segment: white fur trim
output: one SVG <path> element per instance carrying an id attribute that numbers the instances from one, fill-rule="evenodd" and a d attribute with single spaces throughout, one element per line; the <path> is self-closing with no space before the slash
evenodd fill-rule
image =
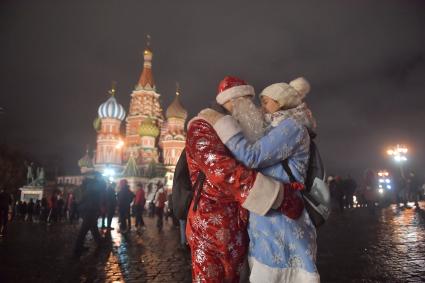
<path id="1" fill-rule="evenodd" d="M 244 96 L 254 96 L 255 92 L 253 87 L 249 85 L 238 85 L 240 86 L 235 86 L 228 89 L 220 93 L 216 96 L 216 101 L 221 105 L 225 104 L 227 102 L 232 99 Z"/>
<path id="2" fill-rule="evenodd" d="M 300 78 L 295 79 L 288 84 L 297 91 L 302 98 L 304 98 L 308 92 L 309 92 L 311 87 L 310 86 L 309 82 L 304 78 L 302 77 L 298 77 Z"/>
<path id="3" fill-rule="evenodd" d="M 242 205 L 242 206 L 250 211 L 258 214 L 263 216 L 271 209 L 275 202 L 278 197 L 279 193 L 282 188 L 282 184 L 276 180 L 270 177 L 264 175 L 260 173 L 257 173 L 256 179 L 252 188 L 251 189 L 247 198 Z"/>
<path id="4" fill-rule="evenodd" d="M 225 144 L 226 144 L 229 139 L 243 130 L 241 128 L 235 119 L 230 115 L 226 115 L 219 119 L 213 126 L 219 137 L 221 141 Z"/>
<path id="5" fill-rule="evenodd" d="M 312 273 L 300 268 L 274 268 L 266 265 L 260 262 L 253 257 L 248 257 L 249 267 L 250 265 L 251 272 L 249 280 L 252 283 L 259 283 L 282 282 L 320 283 L 320 277 L 318 273 Z"/>
<path id="6" fill-rule="evenodd" d="M 282 185 L 279 191 L 279 193 L 273 205 L 272 206 L 273 209 L 278 209 L 281 205 L 284 198 L 284 189 Z"/>
<path id="7" fill-rule="evenodd" d="M 208 123 L 209 125 L 209 122 L 204 119 L 203 118 L 199 116 L 196 116 L 194 117 L 190 120 L 189 121 L 187 125 L 187 128 L 188 130 L 192 122 L 196 121 L 197 120 L 202 120 Z"/>

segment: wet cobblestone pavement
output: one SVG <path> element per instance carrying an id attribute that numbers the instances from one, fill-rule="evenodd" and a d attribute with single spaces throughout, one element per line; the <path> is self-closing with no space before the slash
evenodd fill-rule
<path id="1" fill-rule="evenodd" d="M 16 222 L 11 224 L 8 238 L 4 239 L 0 242 L 0 282 L 167 282 L 191 282 L 190 259 L 188 253 L 179 249 L 179 230 L 167 222 L 162 233 L 158 233 L 155 227 L 155 219 L 144 217 L 148 229 L 140 233 L 133 231 L 123 236 L 116 229 L 111 232 L 109 245 L 101 249 L 97 249 L 89 235 L 86 244 L 91 249 L 78 260 L 70 258 L 78 226 L 65 223 L 48 226 L 36 223 L 24 223 Z M 425 203 L 421 203 L 422 209 L 401 209 L 394 206 L 377 210 L 375 215 L 370 215 L 367 209 L 362 208 L 347 210 L 342 214 L 334 213 L 328 223 L 318 231 L 318 265 L 322 282 L 425 282 Z"/>

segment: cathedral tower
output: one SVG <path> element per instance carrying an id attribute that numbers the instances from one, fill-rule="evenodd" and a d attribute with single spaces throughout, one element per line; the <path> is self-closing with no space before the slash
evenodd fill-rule
<path id="1" fill-rule="evenodd" d="M 160 129 L 163 122 L 162 110 L 159 101 L 160 94 L 157 93 L 152 71 L 152 63 L 153 53 L 150 47 L 150 38 L 149 36 L 147 46 L 144 51 L 144 62 L 143 69 L 137 84 L 131 95 L 131 98 L 129 112 L 126 121 L 126 138 L 125 142 L 126 146 L 126 159 L 132 154 L 138 161 L 138 163 L 143 164 L 150 162 L 149 160 L 144 160 L 142 152 L 147 145 L 152 146 L 154 151 L 156 150 L 156 136 L 149 132 L 148 135 L 144 135 L 145 133 L 146 125 L 141 128 L 144 122 L 148 123 L 147 127 Z"/>
<path id="2" fill-rule="evenodd" d="M 164 164 L 167 170 L 166 177 L 166 186 L 169 190 L 171 188 L 176 164 L 185 146 L 186 135 L 184 127 L 187 116 L 187 112 L 182 106 L 179 99 L 180 93 L 179 87 L 177 85 L 176 95 L 173 101 L 167 109 L 166 114 L 167 121 L 164 123 L 162 132 L 161 141 L 161 145 L 163 153 Z"/>
<path id="3" fill-rule="evenodd" d="M 120 132 L 121 122 L 124 120 L 126 113 L 122 105 L 118 103 L 115 97 L 115 87 L 111 87 L 113 88 L 109 91 L 110 97 L 107 101 L 100 105 L 98 112 L 98 117 L 95 121 L 95 128 L 98 132 L 97 137 L 97 143 L 95 159 L 95 165 L 96 169 L 103 169 L 107 167 L 121 169 L 122 161 L 122 147 L 123 143 Z"/>

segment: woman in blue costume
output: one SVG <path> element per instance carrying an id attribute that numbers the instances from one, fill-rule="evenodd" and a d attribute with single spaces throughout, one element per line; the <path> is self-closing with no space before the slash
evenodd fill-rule
<path id="1" fill-rule="evenodd" d="M 287 184 L 292 183 L 281 163 L 286 159 L 293 176 L 298 182 L 304 183 L 308 166 L 310 138 L 309 131 L 314 132 L 315 128 L 315 121 L 309 109 L 303 100 L 310 89 L 308 82 L 303 78 L 299 78 L 287 84 L 283 83 L 274 84 L 264 89 L 260 95 L 263 108 L 267 112 L 266 120 L 269 124 L 263 136 L 253 141 L 249 141 L 247 137 L 250 127 L 249 117 L 243 122 L 242 116 L 249 116 L 246 111 L 239 113 L 235 109 L 238 104 L 253 103 L 247 96 L 233 101 L 233 107 L 232 116 L 227 115 L 222 117 L 218 114 L 206 113 L 206 119 L 210 119 L 221 139 L 238 160 L 251 168 L 256 168 L 264 174 L 275 178 Z M 269 212 L 265 217 L 251 212 L 248 229 L 250 241 L 248 261 L 251 269 L 250 282 L 321 282 L 316 266 L 316 231 L 304 207 L 300 216 L 295 219 L 289 217 L 279 212 Z"/>

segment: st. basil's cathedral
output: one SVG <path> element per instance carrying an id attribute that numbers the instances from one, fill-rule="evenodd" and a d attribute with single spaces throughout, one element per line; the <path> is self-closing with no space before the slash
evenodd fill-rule
<path id="1" fill-rule="evenodd" d="M 187 112 L 182 106 L 179 100 L 180 91 L 177 85 L 175 97 L 173 101 L 165 111 L 165 118 L 159 101 L 160 95 L 157 91 L 152 69 L 153 52 L 148 44 L 144 52 L 144 60 L 143 69 L 137 84 L 131 94 L 130 106 L 128 111 L 117 101 L 115 86 L 109 92 L 110 97 L 98 107 L 98 117 L 94 120 L 93 125 L 97 133 L 96 148 L 91 156 L 87 150 L 85 156 L 78 161 L 82 174 L 92 169 L 98 171 L 117 182 L 121 179 L 127 179 L 131 189 L 135 189 L 135 184 L 139 182 L 145 184 L 162 181 L 167 189 L 171 189 L 175 166 L 185 145 L 186 134 L 184 129 L 187 116 Z M 62 176 L 57 179 L 59 184 L 69 184 L 80 185 L 83 176 Z M 125 133 L 121 135 L 121 126 L 125 122 Z"/>

